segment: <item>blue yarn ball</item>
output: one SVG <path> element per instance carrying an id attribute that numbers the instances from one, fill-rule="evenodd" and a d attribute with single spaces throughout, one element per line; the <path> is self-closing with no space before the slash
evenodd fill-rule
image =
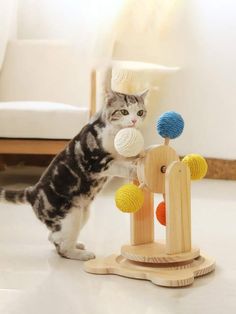
<path id="1" fill-rule="evenodd" d="M 168 111 L 161 115 L 157 123 L 157 130 L 160 136 L 164 137 L 162 138 L 167 138 L 174 139 L 181 135 L 183 131 L 184 127 L 184 121 L 181 115 L 173 111 Z"/>

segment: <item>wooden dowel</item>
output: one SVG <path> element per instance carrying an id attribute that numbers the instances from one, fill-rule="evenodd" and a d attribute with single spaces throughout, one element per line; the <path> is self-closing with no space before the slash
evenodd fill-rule
<path id="1" fill-rule="evenodd" d="M 164 145 L 169 145 L 170 139 L 171 138 L 165 138 Z"/>

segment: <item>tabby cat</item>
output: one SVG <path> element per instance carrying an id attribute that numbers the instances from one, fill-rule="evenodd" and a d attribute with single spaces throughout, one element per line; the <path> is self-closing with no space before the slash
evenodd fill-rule
<path id="1" fill-rule="evenodd" d="M 106 98 L 104 107 L 92 118 L 88 124 L 83 127 L 79 134 L 72 139 L 64 150 L 56 156 L 35 185 L 22 190 L 6 190 L 0 187 L 0 201 L 5 201 L 13 203 L 30 203 L 37 217 L 47 226 L 50 231 L 49 240 L 54 244 L 59 255 L 66 258 L 81 260 L 88 260 L 96 257 L 93 253 L 86 250 L 83 244 L 77 244 L 77 239 L 80 231 L 87 221 L 89 217 L 89 207 L 94 198 L 103 187 L 109 178 L 114 176 L 134 178 L 136 172 L 134 160 L 129 158 L 123 158 L 116 153 L 113 143 L 115 136 L 119 130 L 125 127 L 132 127 L 139 128 L 142 124 L 146 116 L 145 98 L 147 91 L 140 94 L 130 95 L 110 91 Z"/>

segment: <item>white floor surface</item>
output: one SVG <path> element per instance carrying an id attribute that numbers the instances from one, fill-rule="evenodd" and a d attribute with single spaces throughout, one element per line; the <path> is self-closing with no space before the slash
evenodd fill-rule
<path id="1" fill-rule="evenodd" d="M 192 234 L 193 242 L 203 251 L 216 259 L 216 268 L 215 272 L 195 280 L 192 286 L 181 288 L 167 288 L 159 287 L 147 281 L 130 279 L 112 275 L 93 275 L 84 272 L 82 262 L 69 260 L 61 258 L 56 254 L 54 248 L 47 240 L 48 233 L 46 228 L 36 219 L 30 206 L 26 205 L 21 206 L 17 205 L 0 204 L 0 314 L 117 314 L 173 314 L 178 313 L 185 314 L 215 314 L 222 313 L 227 314 L 236 313 L 236 182 L 230 181 L 204 180 L 192 183 Z M 90 220 L 81 234 L 80 241 L 85 243 L 86 247 L 98 256 L 104 256 L 119 252 L 121 245 L 129 242 L 129 215 L 122 213 L 115 208 L 113 197 L 115 189 L 123 182 L 115 181 L 108 186 L 97 198 L 92 207 Z M 0 174 L 0 185 L 11 187 L 20 187 L 22 181 L 27 185 L 37 178 L 30 175 L 24 175 L 24 169 L 19 169 Z M 165 228 L 156 223 L 155 228 L 157 238 L 164 238 Z M 161 201 L 161 197 L 157 195 L 156 204 Z"/>

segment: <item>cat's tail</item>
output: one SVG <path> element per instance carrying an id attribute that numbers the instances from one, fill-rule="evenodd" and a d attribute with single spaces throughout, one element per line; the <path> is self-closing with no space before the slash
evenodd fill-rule
<path id="1" fill-rule="evenodd" d="M 29 202 L 28 195 L 29 188 L 24 189 L 20 190 L 9 190 L 2 188 L 0 188 L 0 202 L 4 202 L 18 204 L 22 204 L 27 203 Z"/>

